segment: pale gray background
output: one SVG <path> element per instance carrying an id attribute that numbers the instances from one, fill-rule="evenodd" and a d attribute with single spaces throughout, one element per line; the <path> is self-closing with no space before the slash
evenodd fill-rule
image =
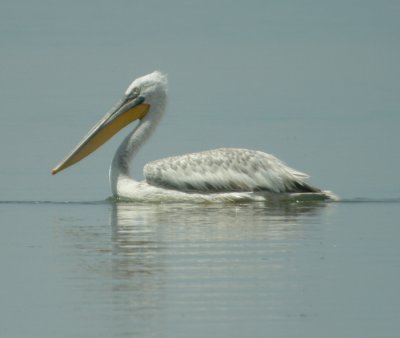
<path id="1" fill-rule="evenodd" d="M 49 171 L 63 158 L 98 119 L 117 101 L 128 84 L 136 77 L 157 69 L 169 74 L 170 104 L 163 123 L 137 160 L 136 177 L 140 178 L 143 163 L 164 156 L 223 146 L 250 147 L 275 154 L 292 166 L 311 174 L 313 183 L 333 191 L 346 198 L 360 197 L 377 198 L 400 196 L 398 142 L 399 112 L 400 6 L 398 1 L 100 1 L 9 1 L 0 4 L 1 58 L 0 90 L 2 109 L 0 152 L 2 156 L 0 179 L 2 200 L 95 200 L 109 197 L 108 166 L 122 134 L 82 163 L 52 178 Z"/>

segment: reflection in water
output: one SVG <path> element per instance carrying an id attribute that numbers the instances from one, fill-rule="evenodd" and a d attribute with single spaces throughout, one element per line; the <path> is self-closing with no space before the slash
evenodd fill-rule
<path id="1" fill-rule="evenodd" d="M 96 211 L 90 213 L 100 218 L 99 225 L 90 225 L 79 220 L 72 220 L 74 227 L 68 227 L 68 232 L 73 232 L 74 254 L 78 256 L 81 268 L 78 277 L 78 289 L 86 298 L 92 312 L 101 309 L 109 315 L 104 320 L 110 322 L 113 336 L 168 337 L 190 337 L 222 336 L 244 336 L 247 330 L 264 327 L 266 321 L 310 314 L 301 305 L 301 297 L 307 297 L 307 292 L 313 292 L 314 285 L 306 275 L 311 262 L 320 261 L 321 254 L 311 245 L 321 234 L 321 219 L 333 205 L 324 203 L 285 203 L 267 206 L 261 203 L 222 205 L 164 204 L 155 205 L 112 202 L 110 216 L 103 204 L 96 206 Z M 100 216 L 99 207 L 110 220 L 111 226 Z"/>
<path id="2" fill-rule="evenodd" d="M 264 204 L 224 205 L 162 204 L 158 205 L 119 203 L 113 203 L 111 219 L 112 235 L 112 256 L 113 300 L 119 322 L 128 326 L 125 333 L 132 333 L 133 327 L 138 331 L 137 320 L 142 319 L 141 334 L 165 334 L 169 329 L 171 335 L 178 333 L 177 329 L 196 331 L 206 325 L 216 330 L 249 316 L 256 321 L 289 315 L 281 309 L 285 301 L 280 296 L 298 292 L 298 286 L 294 286 L 293 280 L 297 267 L 292 265 L 299 241 L 306 240 L 309 233 L 315 231 L 313 224 L 317 224 L 320 213 L 329 205 L 318 202 L 301 204 L 293 203 L 268 206 Z"/>
<path id="3" fill-rule="evenodd" d="M 181 242 L 185 243 L 207 241 L 261 240 L 276 239 L 287 239 L 293 236 L 301 236 L 302 230 L 297 225 L 316 217 L 325 203 L 299 204 L 284 204 L 266 207 L 265 204 L 225 205 L 166 204 L 155 205 L 122 203 L 114 203 L 111 220 L 112 226 L 114 254 L 131 256 L 146 255 L 152 256 L 169 242 Z M 139 260 L 144 263 L 149 261 L 145 259 Z"/>

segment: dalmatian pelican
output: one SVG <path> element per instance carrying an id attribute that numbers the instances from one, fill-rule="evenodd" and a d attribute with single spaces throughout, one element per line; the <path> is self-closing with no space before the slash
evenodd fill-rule
<path id="1" fill-rule="evenodd" d="M 110 169 L 110 181 L 112 193 L 116 198 L 143 202 L 212 201 L 266 201 L 272 198 L 290 198 L 333 199 L 334 195 L 330 192 L 316 188 L 306 182 L 307 175 L 288 166 L 274 156 L 260 151 L 234 148 L 223 148 L 165 158 L 148 163 L 144 168 L 145 181 L 137 181 L 132 178 L 130 168 L 133 158 L 158 125 L 165 111 L 167 100 L 167 76 L 157 71 L 136 79 L 129 86 L 119 103 L 96 124 L 68 156 L 51 171 L 53 175 L 80 161 L 98 148 L 124 127 L 136 120 L 140 121 L 126 137 L 118 148 L 113 158 Z"/>

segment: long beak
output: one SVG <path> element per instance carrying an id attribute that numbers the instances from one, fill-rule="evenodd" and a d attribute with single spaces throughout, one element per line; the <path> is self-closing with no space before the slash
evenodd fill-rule
<path id="1" fill-rule="evenodd" d="M 133 99 L 128 98 L 124 99 L 110 112 L 103 117 L 90 131 L 70 154 L 59 164 L 52 170 L 52 174 L 54 175 L 64 169 L 80 161 L 98 148 L 124 127 L 130 123 L 138 119 L 142 119 L 146 115 L 149 110 L 150 106 L 144 102 L 144 98 L 139 96 Z"/>

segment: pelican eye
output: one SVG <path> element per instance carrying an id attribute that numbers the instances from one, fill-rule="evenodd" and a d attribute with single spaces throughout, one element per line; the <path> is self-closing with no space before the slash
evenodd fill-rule
<path id="1" fill-rule="evenodd" d="M 134 87 L 129 95 L 129 97 L 134 98 L 138 97 L 140 93 L 140 88 L 138 87 Z"/>

